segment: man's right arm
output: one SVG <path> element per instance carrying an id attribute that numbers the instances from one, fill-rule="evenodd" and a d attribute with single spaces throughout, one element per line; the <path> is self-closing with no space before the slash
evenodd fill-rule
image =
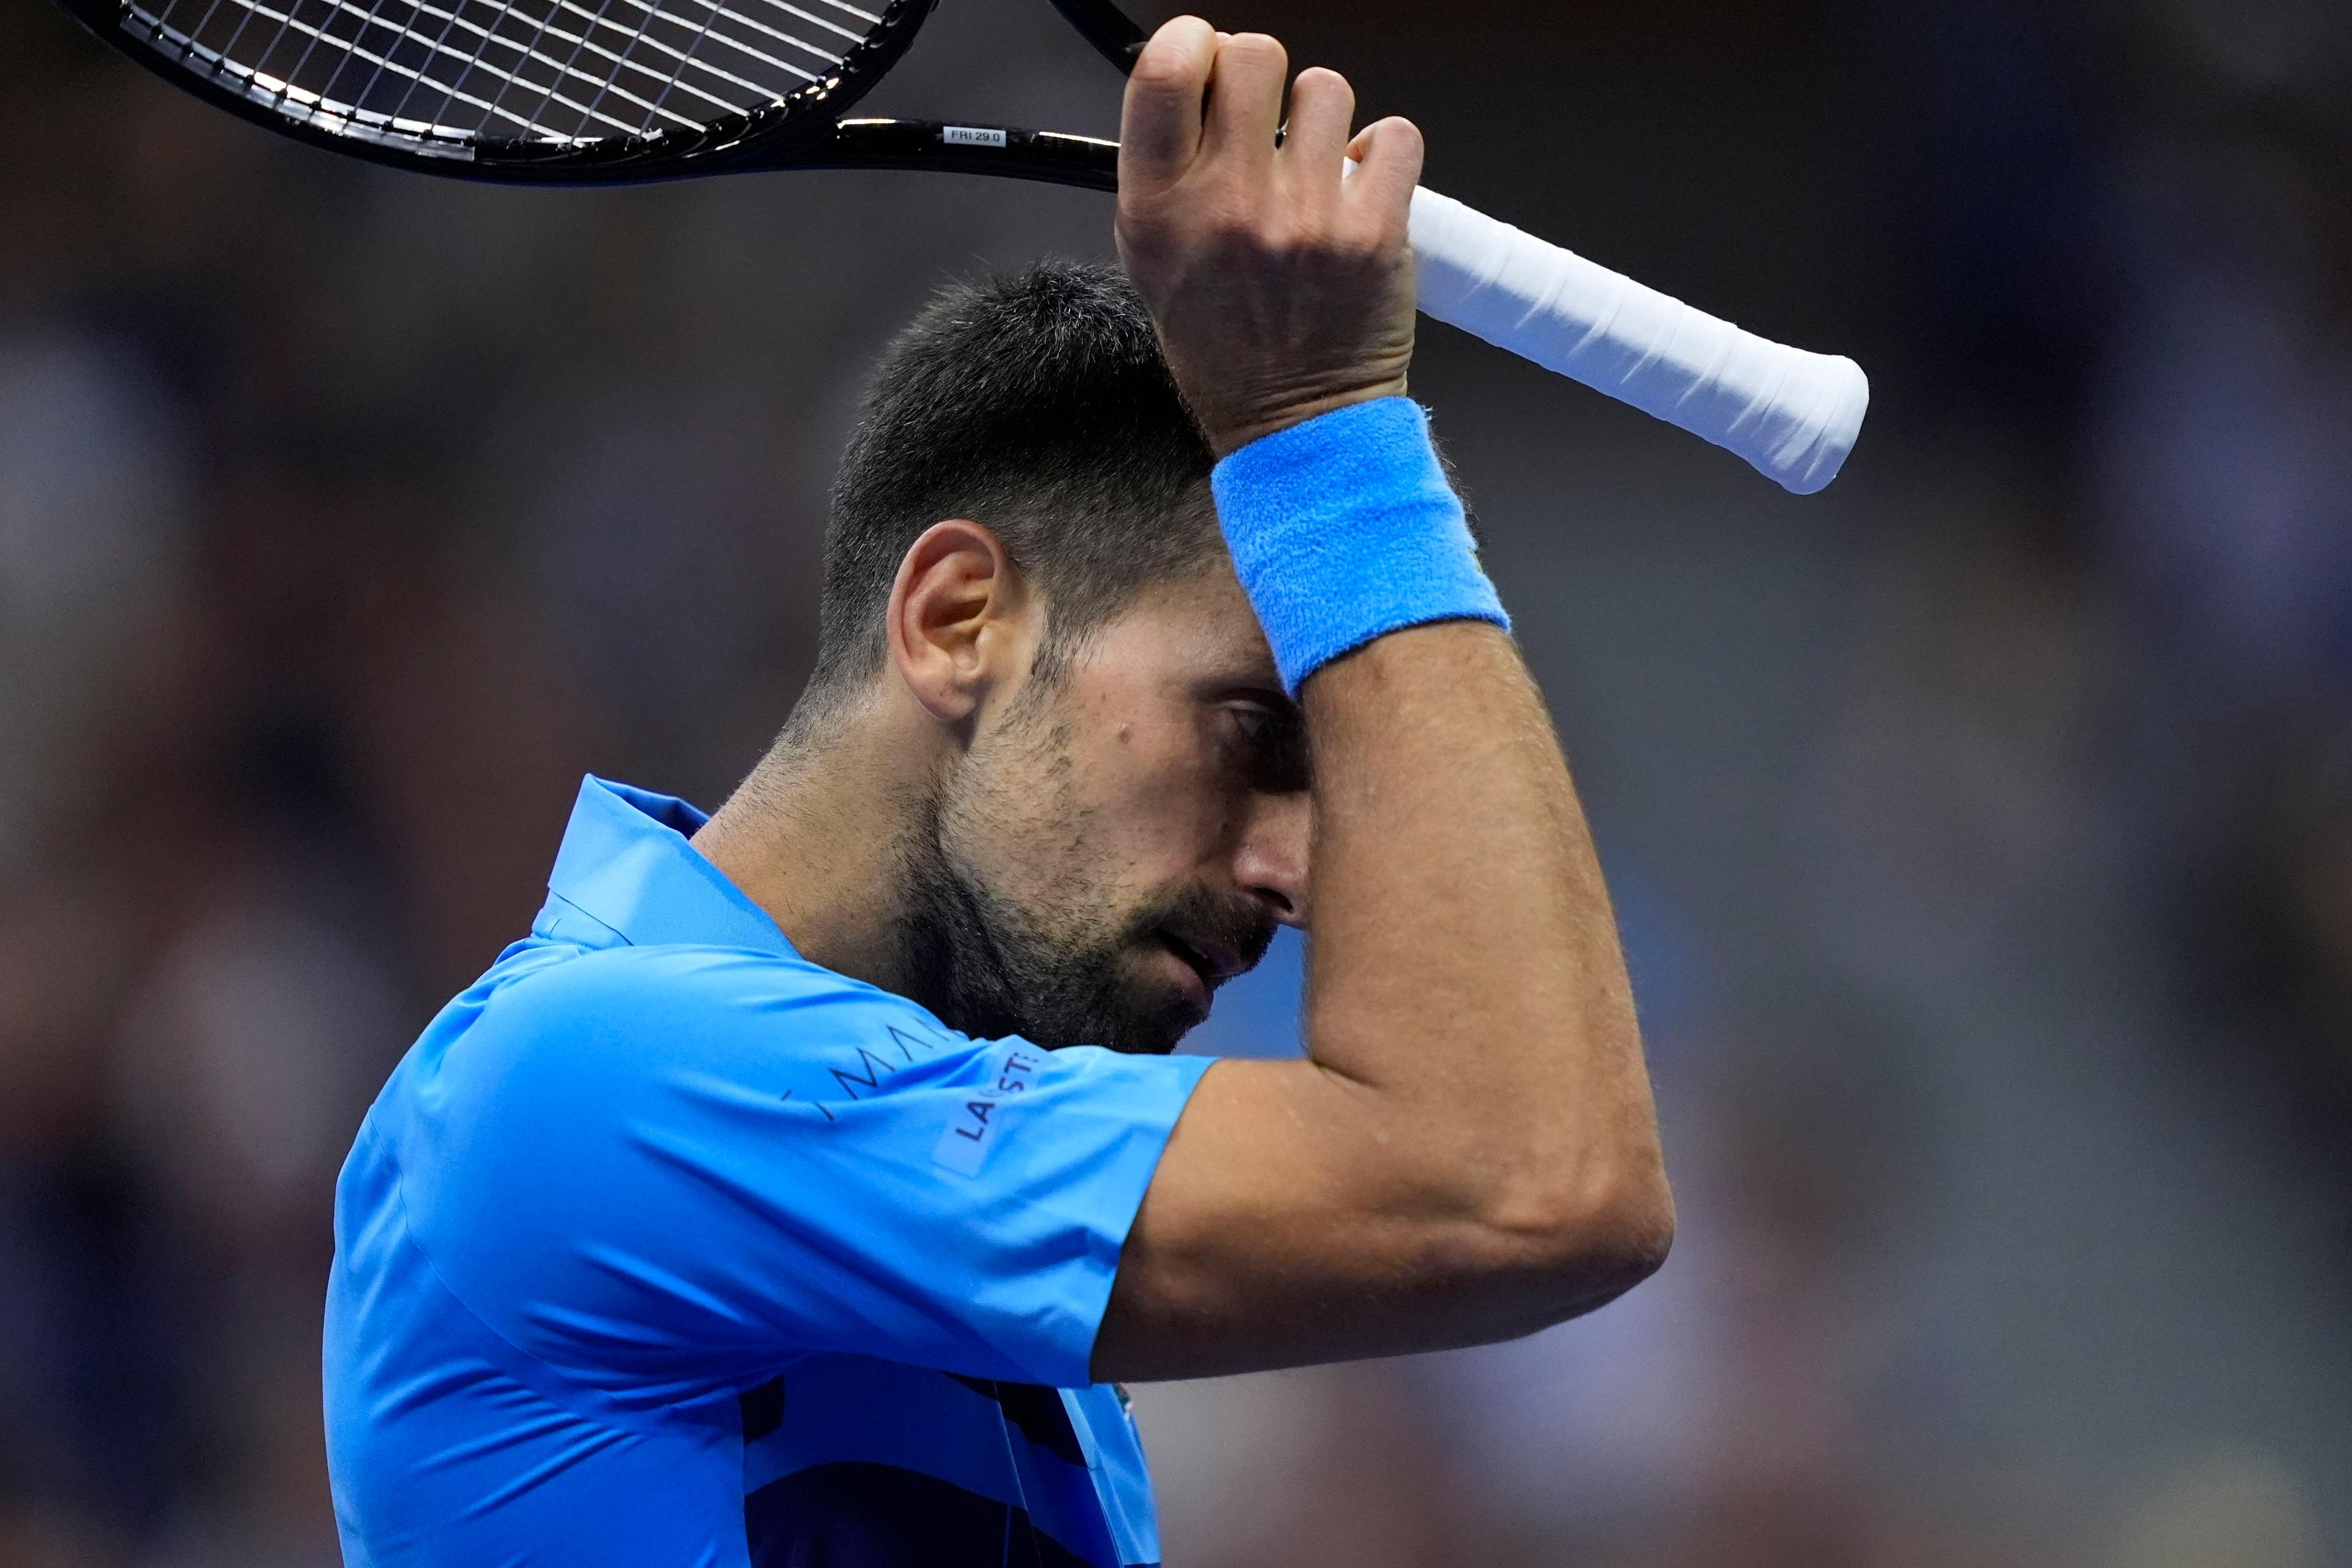
<path id="1" fill-rule="evenodd" d="M 1315 766 L 1315 824 L 1306 1062 L 1224 1061 L 1207 1072 L 1177 1126 L 1127 1241 L 1091 1367 L 1101 1379 L 1191 1376 L 1481 1342 L 1528 1332 L 1605 1302 L 1654 1269 L 1671 1240 L 1673 1216 L 1628 982 L 1591 838 L 1543 703 L 1507 634 L 1477 620 L 1448 619 L 1389 633 L 1318 668 L 1299 689 Z M 1178 376 L 1220 456 L 1318 414 L 1402 391 L 1412 326 L 1404 207 L 1419 169 L 1419 139 L 1402 121 L 1382 122 L 1356 143 L 1363 171 L 1339 187 L 1338 161 L 1353 100 L 1329 72 L 1301 76 L 1281 153 L 1272 140 L 1286 66 L 1271 39 L 1220 37 L 1181 20 L 1153 39 L 1129 87 L 1120 242 Z"/>

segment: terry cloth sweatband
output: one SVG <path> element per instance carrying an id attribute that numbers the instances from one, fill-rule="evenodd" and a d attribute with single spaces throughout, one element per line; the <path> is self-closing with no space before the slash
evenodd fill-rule
<path id="1" fill-rule="evenodd" d="M 1431 445 L 1425 411 L 1408 398 L 1388 397 L 1345 406 L 1253 441 L 1217 462 L 1212 476 L 1216 508 L 1236 573 L 1269 641 L 1283 683 L 1292 695 L 1318 667 L 1388 632 L 1441 619 L 1481 619 L 1508 629 L 1509 621 L 1478 562 L 1463 510 Z"/>

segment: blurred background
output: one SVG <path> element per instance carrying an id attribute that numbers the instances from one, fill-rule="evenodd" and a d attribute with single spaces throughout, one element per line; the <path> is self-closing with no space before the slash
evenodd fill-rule
<path id="1" fill-rule="evenodd" d="M 1220 24 L 1265 26 L 1428 132 L 1429 183 L 1781 340 L 1855 354 L 1874 375 L 1872 423 L 1832 489 L 1794 500 L 1724 455 L 1435 325 L 1415 365 L 1585 789 L 1626 923 L 1682 1205 L 1681 1243 L 1658 1279 L 1589 1321 L 1475 1353 L 1139 1391 L 1172 1568 L 1507 1564 L 2304 1568 L 2352 1562 L 2352 10 L 2337 0 L 1486 0 L 1451 6 L 1239 0 Z M 314 153 L 182 100 L 27 0 L 0 10 L 0 1568 L 292 1568 L 337 1561 L 319 1429 L 316 1341 L 335 1169 L 375 1088 L 431 1012 L 528 926 L 579 774 L 589 769 L 716 805 L 779 724 L 810 658 L 824 491 L 865 366 L 940 279 L 1045 254 L 1107 254 L 1108 205 L 1091 195 L 922 175 L 803 175 L 624 192 L 530 193 L 436 183 Z M 959 0 L 874 105 L 1113 132 L 1116 84 L 1043 5 Z M 1291 1049 L 1299 954 L 1289 945 L 1224 997 L 1200 1049 Z"/>

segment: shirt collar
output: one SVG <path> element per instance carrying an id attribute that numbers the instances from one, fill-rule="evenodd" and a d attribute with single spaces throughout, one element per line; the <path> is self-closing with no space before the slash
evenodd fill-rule
<path id="1" fill-rule="evenodd" d="M 678 799 L 589 775 L 584 778 L 548 882 L 551 893 L 608 927 L 629 943 L 642 945 L 677 943 L 749 948 L 797 956 L 775 921 L 688 841 L 708 819 L 706 814 Z"/>

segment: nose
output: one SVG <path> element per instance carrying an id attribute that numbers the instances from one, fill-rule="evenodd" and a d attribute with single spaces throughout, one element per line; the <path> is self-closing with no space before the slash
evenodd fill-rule
<path id="1" fill-rule="evenodd" d="M 1244 890 L 1263 902 L 1277 922 L 1305 930 L 1308 922 L 1312 794 L 1304 790 L 1282 794 L 1255 793 L 1247 820 L 1240 838 L 1234 868 L 1235 881 Z"/>

